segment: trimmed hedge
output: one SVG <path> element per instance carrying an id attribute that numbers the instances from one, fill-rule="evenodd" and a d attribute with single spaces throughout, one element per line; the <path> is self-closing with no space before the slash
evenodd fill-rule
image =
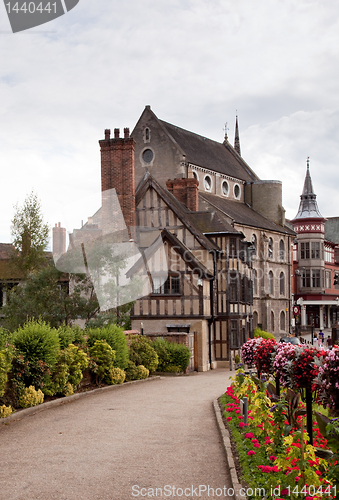
<path id="1" fill-rule="evenodd" d="M 152 346 L 155 350 L 158 355 L 159 361 L 157 370 L 165 372 L 185 372 L 189 364 L 191 356 L 191 351 L 187 346 L 183 344 L 173 343 L 161 338 L 158 338 L 152 342 Z"/>

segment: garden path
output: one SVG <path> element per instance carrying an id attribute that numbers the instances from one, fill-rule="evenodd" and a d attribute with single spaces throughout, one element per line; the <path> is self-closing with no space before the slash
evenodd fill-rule
<path id="1" fill-rule="evenodd" d="M 151 487 L 158 498 L 178 498 L 193 499 L 218 498 L 219 490 L 214 492 L 199 490 L 199 485 L 216 489 L 230 486 L 224 452 L 220 440 L 212 407 L 212 401 L 223 393 L 229 384 L 230 371 L 219 369 L 208 372 L 179 377 L 167 377 L 97 393 L 64 405 L 55 407 L 0 426 L 1 459 L 0 476 L 0 499 L 12 500 L 131 500 L 135 498 L 151 498 Z M 171 485 L 171 494 L 164 488 Z"/>

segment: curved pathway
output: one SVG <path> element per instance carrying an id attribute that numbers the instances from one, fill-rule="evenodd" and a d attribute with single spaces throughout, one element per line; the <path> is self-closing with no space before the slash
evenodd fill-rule
<path id="1" fill-rule="evenodd" d="M 220 440 L 211 401 L 223 393 L 229 384 L 230 372 L 222 369 L 180 377 L 164 377 L 143 383 L 127 385 L 116 389 L 96 393 L 70 403 L 55 407 L 0 426 L 1 463 L 0 468 L 0 499 L 12 500 L 131 500 L 135 498 L 177 498 L 194 499 L 229 498 L 223 494 L 230 485 L 224 453 Z"/>

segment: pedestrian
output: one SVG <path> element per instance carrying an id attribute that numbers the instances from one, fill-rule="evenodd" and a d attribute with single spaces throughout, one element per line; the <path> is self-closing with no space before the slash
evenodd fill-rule
<path id="1" fill-rule="evenodd" d="M 328 336 L 327 339 L 327 346 L 330 350 L 332 347 L 332 340 L 330 336 Z"/>
<path id="2" fill-rule="evenodd" d="M 317 345 L 316 344 L 318 339 L 316 332 L 314 332 L 313 339 L 313 344 Z"/>
<path id="3" fill-rule="evenodd" d="M 319 337 L 323 342 L 324 338 L 324 334 L 322 330 L 320 330 L 319 333 Z"/>

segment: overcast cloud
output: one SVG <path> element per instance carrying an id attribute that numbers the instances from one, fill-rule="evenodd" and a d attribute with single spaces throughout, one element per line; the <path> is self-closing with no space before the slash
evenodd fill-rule
<path id="1" fill-rule="evenodd" d="M 0 4 L 0 97 L 0 150 L 2 169 L 2 187 L 0 201 L 0 242 L 10 242 L 10 223 L 15 202 L 21 204 L 32 188 L 40 197 L 47 222 L 79 225 L 100 205 L 100 158 L 98 142 L 105 128 L 133 126 L 148 103 L 159 118 L 219 141 L 223 141 L 224 125 L 227 121 L 229 140 L 233 141 L 235 114 L 238 110 L 242 156 L 262 179 L 279 179 L 283 181 L 283 200 L 288 218 L 296 216 L 306 169 L 306 157 L 310 157 L 311 174 L 321 213 L 325 216 L 338 216 L 339 156 L 338 148 L 339 138 L 339 5 L 337 1 L 281 0 L 165 0 L 80 0 L 79 4 L 67 14 L 49 23 L 21 33 L 12 34 L 4 6 Z"/>

